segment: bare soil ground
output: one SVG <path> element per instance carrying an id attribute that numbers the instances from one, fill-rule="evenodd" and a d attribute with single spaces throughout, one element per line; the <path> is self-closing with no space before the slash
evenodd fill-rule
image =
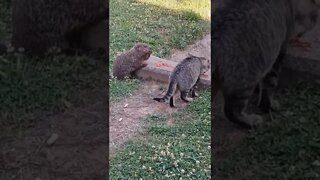
<path id="1" fill-rule="evenodd" d="M 177 108 L 172 108 L 166 103 L 161 103 L 153 100 L 154 97 L 160 97 L 165 94 L 166 86 L 165 84 L 160 84 L 156 82 L 143 82 L 141 88 L 135 92 L 135 93 L 119 102 L 110 102 L 109 127 L 109 145 L 111 158 L 117 148 L 121 147 L 129 138 L 136 137 L 144 134 L 143 123 L 143 119 L 149 115 L 160 113 L 166 113 L 170 119 L 171 114 L 182 108 L 188 105 L 177 98 L 175 104 Z M 162 88 L 164 90 L 159 90 Z"/>
<path id="2" fill-rule="evenodd" d="M 0 146 L 0 179 L 38 179 L 105 179 L 107 170 L 107 135 L 107 102 L 106 87 L 100 87 L 89 92 L 85 92 L 81 96 L 84 100 L 83 104 L 76 107 L 72 105 L 64 112 L 53 115 L 43 115 L 38 122 L 31 127 L 23 131 L 14 131 L 7 133 L 1 133 L 1 138 L 2 146 Z M 52 142 L 48 144 L 48 140 Z"/>
<path id="3" fill-rule="evenodd" d="M 213 132 L 212 137 L 214 156 L 215 160 L 223 159 L 224 155 L 228 155 L 224 153 L 224 148 L 226 147 L 230 148 L 231 147 L 235 147 L 245 138 L 248 133 L 248 130 L 242 128 L 228 120 L 225 116 L 223 110 L 223 103 L 224 105 L 222 94 L 218 93 L 216 98 L 216 102 L 213 103 L 213 113 L 215 117 L 212 120 Z"/>

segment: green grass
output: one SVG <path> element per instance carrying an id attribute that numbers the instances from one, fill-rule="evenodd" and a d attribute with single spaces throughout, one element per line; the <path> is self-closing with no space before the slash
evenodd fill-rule
<path id="1" fill-rule="evenodd" d="M 125 147 L 125 149 L 117 153 L 110 162 L 110 169 L 109 173 L 110 179 L 177 179 L 181 178 L 196 179 L 210 179 L 211 175 L 211 149 L 210 145 L 211 133 L 211 113 L 210 96 L 210 91 L 205 91 L 183 110 L 178 112 L 174 115 L 175 125 L 167 125 L 166 121 L 168 117 L 164 114 L 155 114 L 146 118 L 145 120 L 147 131 L 146 140 L 137 139 L 131 140 Z"/>
<path id="2" fill-rule="evenodd" d="M 52 55 L 48 55 L 43 58 L 28 58 L 18 54 L 13 55 L 0 56 L 0 99 L 1 103 L 0 108 L 0 127 L 11 125 L 20 125 L 29 126 L 32 121 L 36 120 L 37 115 L 34 114 L 37 112 L 54 112 L 62 111 L 72 104 L 81 103 L 80 92 L 87 90 L 93 89 L 101 83 L 101 79 L 98 79 L 98 65 L 91 59 L 85 56 L 78 56 Z"/>
<path id="3" fill-rule="evenodd" d="M 0 43 L 9 42 L 11 35 L 10 36 L 11 30 L 11 25 L 10 27 L 11 19 L 11 14 L 10 5 L 10 1 L 6 0 L 1 0 L 0 3 Z"/>
<path id="4" fill-rule="evenodd" d="M 210 29 L 210 22 L 206 20 L 202 17 L 200 12 L 205 10 L 210 12 L 210 5 L 203 5 L 206 3 L 198 3 L 201 5 L 193 7 L 194 11 L 188 9 L 190 1 L 185 0 L 180 3 L 173 3 L 170 10 L 167 7 L 168 2 L 164 1 L 136 0 L 112 0 L 108 3 L 110 4 L 109 41 L 109 52 L 110 72 L 112 72 L 112 64 L 115 58 L 117 52 L 121 52 L 130 48 L 137 42 L 141 42 L 149 44 L 151 47 L 154 55 L 160 57 L 165 57 L 170 54 L 171 49 L 176 48 L 184 48 L 189 44 L 199 38 Z M 131 85 L 123 90 L 125 91 L 117 93 L 124 96 L 134 90 L 136 88 L 130 89 Z M 116 82 L 111 82 L 110 89 L 122 89 L 112 86 L 121 86 L 126 83 L 119 84 Z M 114 93 L 109 96 L 113 98 Z M 175 10 L 171 8 L 176 7 Z M 208 3 L 210 1 L 204 1 Z"/>
<path id="5" fill-rule="evenodd" d="M 121 97 L 128 95 L 131 91 L 136 90 L 139 86 L 139 81 L 134 79 L 128 79 L 122 80 L 113 79 L 109 80 L 109 96 L 112 97 L 110 100 L 116 100 L 120 98 Z"/>
<path id="6" fill-rule="evenodd" d="M 144 2 L 155 5 L 178 11 L 183 11 L 188 12 L 186 13 L 192 12 L 192 14 L 195 14 L 200 17 L 207 20 L 210 20 L 210 5 L 211 1 L 205 0 L 139 0 L 137 1 Z"/>
<path id="7" fill-rule="evenodd" d="M 303 85 L 295 90 L 290 91 L 281 98 L 282 107 L 286 107 L 279 113 L 273 113 L 274 121 L 267 127 L 261 128 L 251 132 L 249 136 L 240 146 L 233 149 L 226 148 L 228 157 L 222 161 L 217 163 L 216 168 L 218 175 L 217 179 L 224 177 L 237 177 L 237 179 L 320 179 L 320 91 L 320 87 Z"/>
<path id="8" fill-rule="evenodd" d="M 102 68 L 98 65 L 96 61 L 85 56 L 66 56 L 62 54 L 57 54 L 52 51 L 43 57 L 28 57 L 17 53 L 0 56 L 0 134 L 5 133 L 8 131 L 25 129 L 42 120 L 47 115 L 63 111 L 68 108 L 77 104 L 83 102 L 83 93 L 90 91 L 101 85 L 103 78 Z M 10 1 L 4 0 L 0 2 L 0 38 L 2 42 L 8 43 L 11 37 L 11 12 Z"/>

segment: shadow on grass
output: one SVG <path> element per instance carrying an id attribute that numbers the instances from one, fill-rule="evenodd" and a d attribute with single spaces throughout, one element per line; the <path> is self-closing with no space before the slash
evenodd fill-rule
<path id="1" fill-rule="evenodd" d="M 303 84 L 297 88 L 289 91 L 282 94 L 280 98 L 283 109 L 279 112 L 273 112 L 273 121 L 267 125 L 251 132 L 241 143 L 234 147 L 230 145 L 226 145 L 224 154 L 222 158 L 217 158 L 216 166 L 214 167 L 216 179 L 318 179 L 320 170 L 320 124 L 319 120 L 320 114 L 320 86 L 316 85 L 307 85 Z"/>

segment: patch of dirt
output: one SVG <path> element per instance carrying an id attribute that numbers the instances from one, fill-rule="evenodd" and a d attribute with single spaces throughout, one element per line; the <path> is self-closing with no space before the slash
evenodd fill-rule
<path id="1" fill-rule="evenodd" d="M 117 148 L 124 144 L 129 138 L 136 137 L 144 133 L 144 129 L 143 128 L 144 124 L 143 119 L 149 115 L 160 113 L 166 113 L 170 119 L 171 114 L 175 112 L 180 109 L 184 108 L 187 104 L 178 98 L 178 93 L 175 99 L 175 108 L 171 108 L 168 103 L 164 103 L 158 102 L 153 100 L 154 97 L 162 97 L 165 93 L 166 88 L 166 84 L 160 84 L 156 82 L 148 81 L 150 82 L 143 82 L 140 89 L 130 96 L 124 99 L 119 102 L 110 102 L 109 125 L 109 145 L 111 158 Z M 159 90 L 162 88 L 164 90 Z"/>
<path id="2" fill-rule="evenodd" d="M 106 87 L 99 87 L 95 90 L 85 93 L 80 97 L 84 99 L 83 104 L 76 107 L 71 106 L 64 112 L 49 116 L 43 116 L 41 121 L 37 121 L 35 125 L 24 131 L 18 136 L 16 132 L 1 134 L 0 161 L 0 179 L 28 179 L 32 180 L 37 179 L 105 179 L 107 170 L 107 155 L 108 151 L 107 124 L 107 102 Z M 46 142 L 50 139 L 51 143 Z"/>
<path id="3" fill-rule="evenodd" d="M 223 110 L 223 106 L 224 102 L 221 93 L 218 93 L 216 99 L 216 100 L 213 105 L 213 113 L 215 117 L 214 117 L 212 121 L 213 131 L 212 138 L 214 154 L 214 158 L 218 161 L 228 155 L 224 152 L 224 148 L 230 148 L 235 147 L 241 143 L 244 138 L 248 135 L 248 130 L 242 128 L 228 120 L 225 116 Z"/>

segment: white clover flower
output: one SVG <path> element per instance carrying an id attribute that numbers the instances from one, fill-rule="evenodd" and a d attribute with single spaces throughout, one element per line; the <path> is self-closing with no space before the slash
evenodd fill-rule
<path id="1" fill-rule="evenodd" d="M 175 162 L 173 163 L 176 168 L 178 166 L 178 162 L 177 161 L 173 161 Z"/>

